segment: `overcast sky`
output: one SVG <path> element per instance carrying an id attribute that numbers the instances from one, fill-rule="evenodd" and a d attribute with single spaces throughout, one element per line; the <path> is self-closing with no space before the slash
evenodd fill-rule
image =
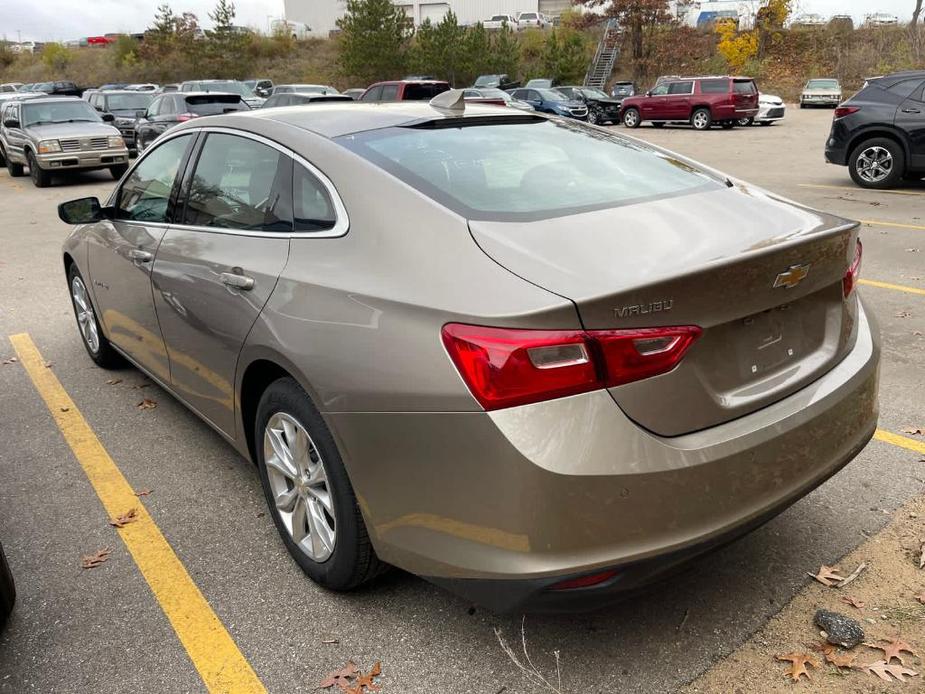
<path id="1" fill-rule="evenodd" d="M 20 31 L 22 38 L 41 41 L 74 39 L 113 32 L 141 32 L 150 24 L 160 0 L 46 0 L 0 0 L 0 37 L 15 41 Z M 796 0 L 800 10 L 828 15 L 835 13 L 852 13 L 857 21 L 861 21 L 865 13 L 872 11 L 890 12 L 907 19 L 911 16 L 915 0 L 878 0 L 864 3 L 859 0 Z M 236 23 L 266 30 L 268 25 L 268 17 L 280 17 L 283 12 L 283 0 L 237 0 L 238 19 Z M 167 0 L 176 13 L 188 10 L 196 13 L 204 27 L 209 25 L 207 13 L 214 5 L 214 0 Z M 301 0 L 305 2 L 321 2 L 330 0 Z"/>

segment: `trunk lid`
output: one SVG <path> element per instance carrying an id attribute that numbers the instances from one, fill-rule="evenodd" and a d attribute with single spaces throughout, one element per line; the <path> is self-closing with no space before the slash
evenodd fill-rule
<path id="1" fill-rule="evenodd" d="M 704 332 L 677 367 L 669 373 L 613 388 L 609 391 L 628 416 L 656 434 L 674 436 L 712 426 L 755 411 L 793 393 L 829 370 L 848 352 L 854 340 L 857 302 L 843 300 L 842 280 L 854 257 L 858 224 L 798 206 L 744 185 L 529 223 L 469 221 L 472 237 L 489 256 L 522 278 L 574 301 L 586 329 L 612 329 L 697 324 Z"/>

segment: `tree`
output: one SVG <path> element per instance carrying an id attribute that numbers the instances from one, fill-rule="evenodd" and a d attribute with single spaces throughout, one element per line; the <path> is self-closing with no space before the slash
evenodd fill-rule
<path id="1" fill-rule="evenodd" d="M 347 0 L 345 14 L 337 23 L 341 32 L 339 66 L 344 75 L 369 83 L 379 80 L 400 77 L 405 67 L 411 30 L 403 9 L 393 4 L 392 0 Z"/>
<path id="2" fill-rule="evenodd" d="M 218 0 L 216 6 L 208 15 L 213 23 L 213 28 L 206 32 L 206 66 L 212 75 L 244 78 L 248 67 L 248 48 L 250 41 L 250 35 L 234 25 L 236 11 L 234 3 L 230 0 Z"/>
<path id="3" fill-rule="evenodd" d="M 912 19 L 910 24 L 914 29 L 917 25 L 923 10 L 923 0 L 916 0 L 915 8 L 912 15 Z"/>
<path id="4" fill-rule="evenodd" d="M 420 72 L 434 75 L 455 84 L 464 68 L 465 58 L 464 37 L 466 30 L 459 25 L 455 14 L 450 10 L 435 26 L 428 18 L 422 23 L 415 34 L 411 55 L 411 64 Z"/>
<path id="5" fill-rule="evenodd" d="M 672 22 L 672 17 L 669 11 L 667 0 L 577 0 L 578 3 L 588 8 L 602 8 L 605 16 L 616 19 L 624 30 L 629 47 L 634 78 L 641 80 L 647 69 L 653 48 L 653 36 L 660 26 Z"/>
<path id="6" fill-rule="evenodd" d="M 792 12 L 792 0 L 770 0 L 757 11 L 755 30 L 757 34 L 757 58 L 762 58 L 766 53 L 768 47 L 772 41 L 778 40 L 786 22 Z"/>
<path id="7" fill-rule="evenodd" d="M 521 65 L 521 55 L 519 43 L 512 29 L 505 27 L 504 29 L 493 32 L 490 41 L 491 50 L 488 55 L 489 63 L 489 71 L 500 74 L 518 75 Z"/>
<path id="8" fill-rule="evenodd" d="M 41 56 L 43 62 L 48 69 L 53 74 L 59 74 L 66 70 L 71 61 L 72 56 L 70 51 L 63 45 L 59 43 L 47 43 L 43 48 Z"/>

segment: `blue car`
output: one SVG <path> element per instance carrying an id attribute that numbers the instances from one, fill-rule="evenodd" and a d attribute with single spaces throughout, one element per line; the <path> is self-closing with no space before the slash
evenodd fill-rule
<path id="1" fill-rule="evenodd" d="M 514 98 L 527 102 L 537 111 L 586 121 L 588 117 L 588 109 L 585 103 L 567 98 L 561 93 L 552 89 L 534 88 L 519 88 L 510 92 Z"/>

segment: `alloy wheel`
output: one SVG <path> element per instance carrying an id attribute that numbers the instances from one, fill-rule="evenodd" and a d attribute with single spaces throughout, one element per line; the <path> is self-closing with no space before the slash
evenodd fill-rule
<path id="1" fill-rule="evenodd" d="M 894 161 L 892 155 L 886 148 L 879 146 L 872 146 L 863 150 L 858 157 L 856 163 L 856 171 L 861 179 L 870 183 L 879 183 L 892 174 Z"/>
<path id="2" fill-rule="evenodd" d="M 635 110 L 630 110 L 625 113 L 623 120 L 626 126 L 631 127 L 635 127 L 638 121 L 639 116 Z"/>
<path id="3" fill-rule="evenodd" d="M 693 120 L 693 124 L 695 128 L 700 129 L 705 129 L 709 124 L 709 117 L 707 113 L 703 111 L 699 111 L 694 114 Z"/>
<path id="4" fill-rule="evenodd" d="M 94 354 L 99 353 L 100 343 L 97 320 L 84 284 L 79 276 L 75 276 L 71 283 L 71 294 L 75 306 L 78 325 L 82 336 L 90 351 Z"/>
<path id="5" fill-rule="evenodd" d="M 277 412 L 271 416 L 264 430 L 264 458 L 269 483 L 277 513 L 294 543 L 313 561 L 320 563 L 331 557 L 336 545 L 336 524 L 333 498 L 325 466 L 319 451 L 303 426 L 292 416 L 283 412 Z"/>

